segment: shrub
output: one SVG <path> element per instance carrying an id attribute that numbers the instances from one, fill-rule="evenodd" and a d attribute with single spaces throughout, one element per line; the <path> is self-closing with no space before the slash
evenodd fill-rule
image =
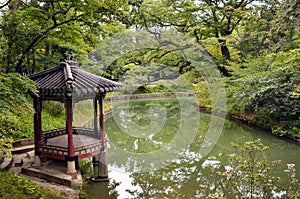
<path id="1" fill-rule="evenodd" d="M 294 164 L 288 164 L 285 171 L 288 178 L 288 183 L 283 185 L 282 179 L 274 174 L 274 172 L 281 161 L 270 161 L 266 159 L 265 154 L 269 147 L 263 145 L 260 139 L 247 142 L 242 146 L 237 145 L 239 144 L 232 143 L 232 146 L 236 149 L 236 153 L 229 155 L 228 162 L 225 166 L 217 165 L 211 165 L 204 169 L 208 172 L 208 174 L 199 176 L 201 183 L 197 192 L 197 197 L 208 198 L 282 198 L 296 198 L 300 196 L 300 184 L 296 177 L 296 170 Z M 214 162 L 220 162 L 216 160 Z"/>

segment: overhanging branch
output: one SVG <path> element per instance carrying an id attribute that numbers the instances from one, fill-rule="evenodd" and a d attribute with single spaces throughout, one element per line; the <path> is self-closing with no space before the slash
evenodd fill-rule
<path id="1" fill-rule="evenodd" d="M 8 1 L 1 5 L 0 6 L 0 10 L 9 5 L 9 3 L 13 0 L 8 0 Z"/>
<path id="2" fill-rule="evenodd" d="M 23 60 L 33 47 L 35 47 L 45 36 L 46 35 L 52 30 L 53 30 L 58 27 L 64 24 L 70 23 L 70 22 L 78 20 L 79 18 L 83 16 L 83 14 L 82 14 L 72 18 L 71 18 L 67 20 L 63 21 L 59 23 L 55 22 L 52 26 L 48 28 L 44 31 L 35 36 L 34 38 L 27 47 L 22 54 L 22 55 L 18 61 L 17 68 L 16 66 L 17 71 L 20 70 L 23 62 Z"/>

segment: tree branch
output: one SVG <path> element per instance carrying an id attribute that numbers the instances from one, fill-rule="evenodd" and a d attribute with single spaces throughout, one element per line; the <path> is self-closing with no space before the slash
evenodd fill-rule
<path id="1" fill-rule="evenodd" d="M 29 53 L 31 49 L 37 45 L 45 36 L 47 34 L 52 30 L 53 30 L 58 27 L 64 24 L 66 24 L 70 22 L 78 20 L 84 14 L 82 14 L 72 18 L 71 18 L 67 20 L 63 21 L 59 23 L 57 23 L 57 22 L 50 27 L 48 28 L 44 31 L 40 33 L 34 38 L 23 52 L 19 60 L 18 61 L 17 68 L 16 66 L 17 71 L 20 70 L 24 59 L 28 53 Z"/>
<path id="2" fill-rule="evenodd" d="M 2 5 L 0 5 L 0 10 L 5 7 L 9 5 L 9 3 L 13 0 L 8 0 L 7 2 Z"/>
<path id="3" fill-rule="evenodd" d="M 154 59 L 160 59 L 169 54 L 177 51 L 181 51 L 190 47 L 190 45 L 180 46 L 182 47 L 180 47 L 173 42 L 171 41 L 167 41 L 163 42 L 165 43 L 164 45 L 172 44 L 179 48 L 177 48 L 165 51 L 160 55 L 155 55 L 151 57 L 145 62 L 143 62 L 143 64 L 147 64 L 151 62 Z M 158 48 L 157 50 L 156 48 L 157 51 L 162 50 Z"/>

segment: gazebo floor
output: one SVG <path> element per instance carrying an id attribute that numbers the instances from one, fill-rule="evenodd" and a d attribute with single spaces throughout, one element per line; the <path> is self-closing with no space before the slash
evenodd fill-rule
<path id="1" fill-rule="evenodd" d="M 83 147 L 91 145 L 91 144 L 100 143 L 100 142 L 99 138 L 97 138 L 84 134 L 73 134 L 73 142 L 74 148 Z M 68 135 L 66 134 L 62 135 L 60 135 L 56 137 L 50 138 L 47 139 L 47 145 L 55 146 L 58 147 L 67 148 L 68 139 Z"/>

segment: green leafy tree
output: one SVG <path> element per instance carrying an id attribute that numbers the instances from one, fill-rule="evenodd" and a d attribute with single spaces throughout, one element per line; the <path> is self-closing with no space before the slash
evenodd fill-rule
<path id="1" fill-rule="evenodd" d="M 276 17 L 271 21 L 271 25 L 272 25 L 270 32 L 272 35 L 272 43 L 273 49 L 272 47 L 273 52 L 284 51 L 286 51 L 292 49 L 299 48 L 300 46 L 300 2 L 296 0 L 286 0 L 281 3 L 279 8 L 276 13 Z"/>
<path id="2" fill-rule="evenodd" d="M 171 70 L 176 71 L 179 75 L 189 70 L 191 64 L 184 56 L 180 55 L 180 51 L 189 48 L 187 44 L 174 41 L 157 40 L 156 38 L 147 32 L 127 30 L 123 32 L 101 41 L 99 45 L 91 55 L 93 62 L 92 64 L 84 66 L 88 69 L 93 69 L 93 66 L 103 71 L 95 72 L 106 77 L 120 79 L 126 72 L 128 76 L 132 75 L 131 79 L 138 74 L 144 74 L 148 76 L 144 78 L 148 82 L 155 81 L 160 78 L 172 78 Z M 164 49 L 163 47 L 170 45 L 172 47 Z M 158 72 L 165 73 L 159 76 Z M 163 33 L 168 35 L 168 32 Z M 172 33 L 172 30 L 168 31 Z"/>
<path id="3" fill-rule="evenodd" d="M 61 1 L 38 1 L 37 0 L 24 2 L 20 1 L 13 1 L 9 2 L 8 7 L 3 7 L 1 11 L 1 41 L 1 50 L 4 55 L 1 60 L 6 72 L 13 71 L 22 73 L 25 69 L 30 72 L 34 71 L 36 67 L 36 62 L 40 61 L 44 61 L 44 65 L 49 64 L 49 59 L 40 60 L 42 56 L 48 57 L 51 56 L 57 61 L 59 55 L 69 51 L 77 53 L 78 57 L 82 56 L 87 57 L 87 53 L 93 50 L 100 37 L 111 34 L 111 29 L 109 24 L 113 21 L 117 21 L 116 16 L 120 15 L 127 10 L 127 4 L 125 0 L 112 1 L 108 0 L 102 1 L 95 0 L 89 1 L 71 1 L 67 0 Z"/>
<path id="4" fill-rule="evenodd" d="M 254 8 L 258 6 L 257 4 L 265 2 L 265 1 L 246 0 L 230 1 L 200 0 L 202 1 L 173 1 L 162 0 L 158 1 L 134 1 L 133 5 L 136 9 L 132 9 L 131 23 L 129 25 L 135 24 L 139 27 L 144 27 L 149 31 L 155 33 L 155 28 L 160 27 L 164 28 L 175 27 L 178 31 L 183 32 L 192 36 L 196 39 L 198 43 L 203 44 L 204 39 L 211 38 L 216 38 L 218 42 L 217 46 L 220 50 L 224 60 L 223 61 L 231 60 L 231 54 L 227 42 L 246 17 Z M 225 75 L 229 75 L 227 69 L 223 67 L 223 70 L 219 70 Z"/>
<path id="5" fill-rule="evenodd" d="M 271 51 L 271 47 L 270 43 L 272 39 L 272 32 L 269 31 L 272 27 L 271 22 L 276 16 L 276 12 L 280 3 L 279 1 L 275 0 L 274 1 L 270 1 L 265 4 L 260 4 L 249 11 L 236 29 L 236 33 L 234 46 L 240 53 L 240 57 L 243 61 L 248 58 L 259 57 L 257 56 L 263 55 Z"/>
<path id="6" fill-rule="evenodd" d="M 241 24 L 237 27 L 234 46 L 239 50 L 242 59 L 249 58 L 258 57 L 258 56 L 281 51 L 287 51 L 295 48 L 299 48 L 299 29 L 300 25 L 299 16 L 299 1 L 290 0 L 280 1 L 275 0 L 273 1 L 269 1 L 264 4 L 260 4 L 248 12 Z"/>

